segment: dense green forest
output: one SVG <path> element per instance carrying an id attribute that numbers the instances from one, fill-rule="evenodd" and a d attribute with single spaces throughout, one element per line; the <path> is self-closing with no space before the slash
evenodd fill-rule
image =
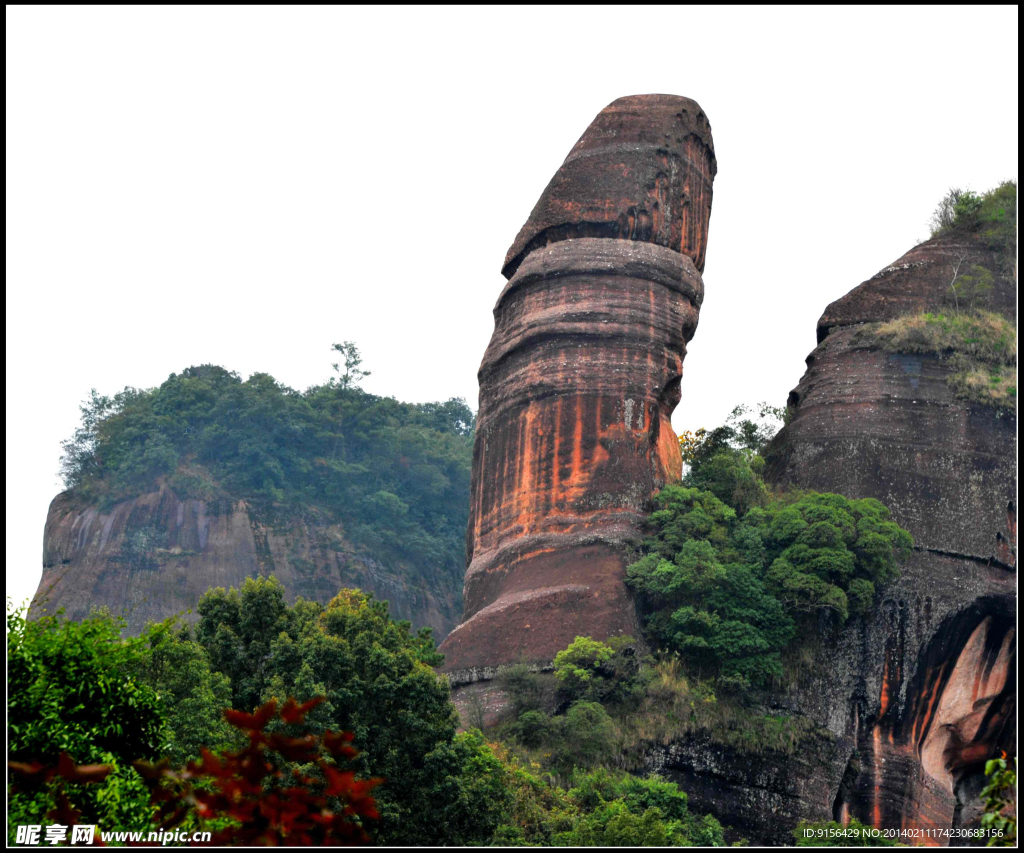
<path id="1" fill-rule="evenodd" d="M 300 516 L 342 522 L 348 539 L 372 550 L 378 557 L 402 560 L 425 573 L 446 573 L 461 579 L 475 416 L 462 399 L 415 405 L 367 393 L 358 386 L 365 372 L 356 346 L 347 341 L 333 347 L 340 360 L 331 380 L 300 393 L 259 372 L 243 381 L 237 374 L 211 364 L 187 368 L 151 390 L 128 388 L 110 397 L 93 393 L 82 407 L 82 425 L 63 446 L 62 473 L 66 485 L 78 499 L 105 507 L 151 490 L 163 481 L 182 498 L 201 498 L 213 507 L 242 498 L 268 522 Z"/>

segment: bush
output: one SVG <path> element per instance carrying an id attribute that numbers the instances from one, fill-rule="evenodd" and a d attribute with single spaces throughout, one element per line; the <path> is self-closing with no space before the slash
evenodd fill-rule
<path id="1" fill-rule="evenodd" d="M 127 829 L 149 828 L 150 811 L 144 785 L 130 764 L 136 758 L 158 758 L 165 746 L 163 704 L 156 691 L 131 674 L 145 658 L 145 639 L 122 640 L 123 621 L 98 613 L 78 623 L 65 619 L 61 613 L 28 621 L 23 610 L 8 608 L 8 753 L 10 761 L 56 768 L 58 764 L 109 765 L 111 771 L 85 790 L 76 805 L 82 816 L 80 822 Z M 39 823 L 43 814 L 60 806 L 62 777 L 41 773 L 25 778 L 9 799 L 9 826 Z"/>
<path id="2" fill-rule="evenodd" d="M 953 188 L 943 197 L 933 214 L 930 225 L 932 238 L 955 231 L 977 233 L 988 248 L 999 252 L 1010 271 L 1016 252 L 1017 186 L 1015 181 L 1006 181 L 980 195 L 968 190 Z"/>
<path id="3" fill-rule="evenodd" d="M 678 653 L 692 670 L 720 676 L 728 686 L 764 685 L 782 676 L 782 652 L 796 636 L 796 622 L 830 612 L 839 624 L 870 609 L 876 590 L 896 577 L 896 560 L 912 546 L 910 535 L 890 520 L 887 508 L 872 499 L 852 501 L 838 495 L 809 492 L 739 512 L 706 490 L 669 485 L 653 499 L 654 507 L 647 520 L 648 532 L 639 559 L 627 567 L 627 584 L 636 591 L 647 628 L 662 648 Z M 695 479 L 724 455 L 720 454 L 693 471 Z M 742 465 L 744 460 L 728 456 L 730 464 Z M 749 477 L 760 480 L 748 464 Z"/>
<path id="4" fill-rule="evenodd" d="M 554 660 L 554 673 L 561 683 L 562 689 L 570 699 L 580 699 L 588 693 L 594 681 L 598 680 L 601 665 L 612 657 L 612 649 L 607 645 L 588 637 L 577 636 L 567 648 L 558 652 Z"/>

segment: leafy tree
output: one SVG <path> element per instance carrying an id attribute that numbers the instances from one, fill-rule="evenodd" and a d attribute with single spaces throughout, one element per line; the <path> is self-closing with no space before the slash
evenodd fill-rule
<path id="1" fill-rule="evenodd" d="M 610 760 L 615 750 L 615 724 L 603 706 L 597 702 L 579 701 L 572 704 L 564 716 L 553 718 L 557 722 L 556 737 L 559 746 L 557 760 L 563 771 L 570 771 L 575 767 L 593 768 Z"/>
<path id="2" fill-rule="evenodd" d="M 283 385 L 267 374 L 257 373 L 243 381 L 239 375 L 213 365 L 194 366 L 171 376 L 156 389 L 127 389 L 109 398 L 94 393 L 82 406 L 82 425 L 63 446 L 62 475 L 74 497 L 106 506 L 151 490 L 163 479 L 182 498 L 198 498 L 215 504 L 244 499 L 252 512 L 272 523 L 314 517 L 326 523 L 342 522 L 348 539 L 384 559 L 403 562 L 434 577 L 445 572 L 454 584 L 461 581 L 475 416 L 462 399 L 415 405 L 369 394 L 358 387 L 365 372 L 357 346 L 349 342 L 335 345 L 337 377 L 300 393 Z"/>
<path id="3" fill-rule="evenodd" d="M 360 753 L 354 768 L 360 775 L 387 779 L 375 792 L 380 817 L 370 832 L 378 842 L 392 844 L 461 844 L 480 839 L 488 826 L 497 825 L 500 796 L 475 797 L 472 792 L 489 785 L 488 760 L 471 737 L 456 738 L 457 715 L 445 681 L 431 669 L 442 661 L 427 628 L 413 634 L 409 622 L 391 620 L 386 604 L 356 590 L 343 590 L 326 606 L 300 600 L 290 606 L 285 603 L 281 584 L 272 579 L 248 579 L 240 590 L 211 590 L 200 600 L 196 638 L 210 656 L 214 669 L 231 677 L 234 708 L 245 710 L 272 699 L 293 696 L 302 701 L 318 694 L 326 699 L 310 716 L 310 725 L 352 731 Z"/>
<path id="4" fill-rule="evenodd" d="M 131 668 L 139 682 L 154 689 L 160 697 L 163 709 L 166 754 L 174 766 L 181 766 L 200 757 L 202 749 L 218 750 L 233 745 L 233 730 L 223 716 L 224 709 L 230 707 L 232 695 L 230 681 L 223 673 L 212 671 L 208 652 L 193 639 L 190 627 L 172 618 L 147 630 L 142 637 L 148 644 Z"/>
<path id="5" fill-rule="evenodd" d="M 333 363 L 332 367 L 339 375 L 337 379 L 332 379 L 330 384 L 346 389 L 355 388 L 362 379 L 372 374 L 361 369 L 362 359 L 357 347 L 352 341 L 346 341 L 340 344 L 336 343 L 332 345 L 332 349 L 340 354 L 344 369 L 337 363 Z"/>
<path id="6" fill-rule="evenodd" d="M 1017 785 L 1016 758 L 1012 769 L 1008 764 L 1004 752 L 1002 757 L 988 760 L 985 767 L 985 774 L 990 780 L 980 794 L 985 806 L 979 825 L 990 835 L 986 846 L 1017 847 L 1016 790 Z"/>
<path id="7" fill-rule="evenodd" d="M 10 761 L 57 768 L 60 761 L 83 765 L 108 764 L 112 770 L 87 789 L 78 805 L 84 823 L 138 830 L 149 826 L 148 797 L 141 779 L 130 765 L 135 758 L 157 758 L 163 750 L 162 703 L 156 691 L 131 674 L 146 656 L 144 639 L 121 640 L 123 622 L 103 613 L 78 622 L 65 619 L 61 613 L 27 621 L 23 610 L 12 610 L 8 604 L 8 753 Z M 25 779 L 9 797 L 9 826 L 38 823 L 43 814 L 59 805 L 61 777 L 39 774 Z"/>
<path id="8" fill-rule="evenodd" d="M 575 640 L 565 649 L 557 653 L 554 662 L 554 673 L 562 684 L 563 689 L 571 698 L 579 698 L 585 695 L 593 680 L 597 679 L 600 666 L 614 655 L 611 646 L 588 637 L 577 636 Z"/>
<path id="9" fill-rule="evenodd" d="M 782 675 L 781 653 L 795 638 L 797 621 L 824 611 L 833 614 L 841 625 L 852 614 L 866 613 L 872 605 L 877 589 L 896 578 L 898 561 L 913 544 L 908 533 L 891 521 L 888 510 L 875 499 L 851 500 L 838 495 L 809 492 L 782 500 L 767 498 L 752 506 L 746 492 L 729 487 L 716 491 L 682 486 L 667 486 L 654 500 L 648 519 L 649 534 L 638 560 L 627 568 L 627 584 L 638 593 L 648 629 L 666 649 L 676 652 L 697 672 L 714 673 L 734 686 L 762 685 Z M 765 489 L 756 469 L 736 450 L 728 447 L 694 466 L 690 479 L 717 485 L 717 472 L 732 466 L 759 489 Z M 720 498 L 731 495 L 732 507 Z"/>

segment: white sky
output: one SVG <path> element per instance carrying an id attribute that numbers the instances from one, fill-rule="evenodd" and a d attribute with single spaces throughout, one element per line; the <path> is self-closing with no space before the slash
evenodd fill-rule
<path id="1" fill-rule="evenodd" d="M 416 402 L 462 395 L 476 408 L 476 371 L 490 335 L 506 250 L 548 181 L 593 117 L 617 96 L 658 91 L 696 98 L 711 120 L 719 163 L 705 272 L 706 298 L 686 364 L 675 429 L 718 425 L 737 402 L 783 404 L 800 377 L 823 307 L 927 237 L 928 216 L 949 185 L 983 190 L 1017 174 L 1017 8 L 933 7 L 858 9 L 583 8 L 457 9 L 10 7 L 6 9 L 7 319 L 7 590 L 16 602 L 34 593 L 41 571 L 41 540 L 48 502 L 58 491 L 59 442 L 74 432 L 80 402 L 92 387 L 109 394 L 127 386 L 152 387 L 188 365 L 213 362 L 246 375 L 261 370 L 300 390 L 329 376 L 333 341 L 356 340 L 371 371 L 366 390 Z"/>

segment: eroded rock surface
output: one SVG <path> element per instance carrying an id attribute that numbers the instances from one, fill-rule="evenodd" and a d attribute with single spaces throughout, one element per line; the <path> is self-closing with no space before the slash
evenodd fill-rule
<path id="1" fill-rule="evenodd" d="M 384 565 L 346 541 L 341 526 L 303 520 L 275 526 L 263 523 L 243 501 L 211 506 L 200 500 L 180 500 L 167 486 L 116 505 L 107 511 L 78 506 L 64 493 L 52 501 L 44 530 L 43 575 L 32 612 L 53 611 L 62 606 L 71 618 L 82 618 L 101 605 L 126 618 L 129 633 L 137 633 L 148 623 L 194 607 L 208 587 L 238 587 L 248 577 L 275 575 L 283 584 L 290 603 L 298 596 L 326 603 L 343 587 L 358 587 L 388 601 L 394 617 L 410 620 L 415 627 L 429 626 L 442 638 L 457 620 L 461 601 L 456 578 L 420 578 L 401 565 Z"/>
<path id="2" fill-rule="evenodd" d="M 829 675 L 789 699 L 796 709 L 830 728 L 839 740 L 838 760 L 847 764 L 840 785 L 830 791 L 832 817 L 842 821 L 852 816 L 878 828 L 937 829 L 967 825 L 978 817 L 977 794 L 984 761 L 1002 750 L 1015 754 L 1016 686 L 1016 414 L 956 397 L 946 379 L 952 369 L 942 355 L 883 351 L 861 325 L 923 311 L 948 310 L 949 286 L 957 261 L 980 265 L 994 273 L 990 308 L 1013 318 L 1017 286 L 1003 259 L 972 235 L 958 234 L 927 241 L 827 308 L 818 324 L 819 344 L 807 359 L 807 371 L 790 398 L 794 417 L 769 448 L 769 477 L 778 483 L 882 500 L 915 539 L 915 552 L 901 568 L 902 577 L 880 596 L 874 617 L 852 623 L 825 648 Z"/>
<path id="3" fill-rule="evenodd" d="M 708 121 L 695 102 L 675 96 L 651 95 L 620 98 L 600 113 L 555 175 L 508 253 L 503 271 L 510 279 L 494 308 L 495 330 L 479 371 L 481 393 L 474 454 L 464 619 L 443 644 L 447 672 L 518 662 L 548 662 L 578 634 L 599 638 L 639 632 L 632 601 L 623 582 L 627 547 L 636 542 L 646 500 L 665 483 L 681 476 L 681 457 L 669 418 L 678 401 L 685 349 L 696 328 L 704 288 L 701 277 L 716 166 Z"/>

